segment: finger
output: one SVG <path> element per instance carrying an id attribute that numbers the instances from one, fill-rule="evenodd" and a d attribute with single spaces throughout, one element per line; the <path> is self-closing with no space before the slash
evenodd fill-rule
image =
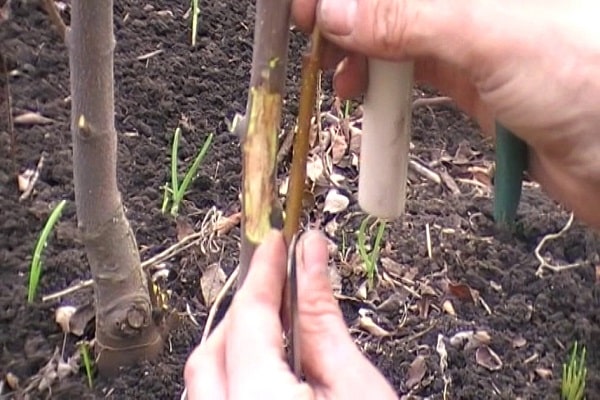
<path id="1" fill-rule="evenodd" d="M 302 31 L 306 33 L 310 33 L 314 27 L 316 6 L 318 0 L 293 0 L 291 10 L 292 15 L 292 19 L 295 25 Z"/>
<path id="2" fill-rule="evenodd" d="M 326 240 L 320 232 L 310 231 L 302 236 L 297 254 L 300 267 L 298 274 L 299 315 L 302 361 L 303 369 L 309 382 L 319 389 L 335 393 L 335 398 L 394 398 L 394 393 L 389 385 L 374 367 L 363 357 L 354 344 L 349 334 L 340 310 L 333 296 L 328 274 L 328 252 Z M 369 385 L 355 385 L 354 382 L 369 382 Z"/>
<path id="3" fill-rule="evenodd" d="M 334 75 L 333 82 L 334 89 L 340 98 L 345 99 L 349 99 L 354 98 L 362 94 L 366 89 L 367 63 L 365 58 L 356 54 L 352 54 L 345 58 L 338 66 Z"/>
<path id="4" fill-rule="evenodd" d="M 205 343 L 202 344 L 195 349 L 187 360 L 184 370 L 184 378 L 187 391 L 187 398 L 191 400 L 200 400 L 205 399 L 216 400 L 227 399 L 227 389 L 225 371 L 225 328 L 226 324 L 223 320 L 217 327 Z"/>
<path id="5" fill-rule="evenodd" d="M 280 310 L 285 277 L 286 249 L 282 234 L 273 230 L 257 249 L 252 259 L 247 277 L 233 300 L 228 317 L 228 332 L 226 344 L 226 369 L 229 387 L 229 397 L 234 398 L 255 398 L 247 391 L 251 388 L 265 390 L 269 385 L 269 377 L 265 370 L 281 370 L 288 367 L 283 358 L 283 348 L 282 327 L 280 319 Z"/>

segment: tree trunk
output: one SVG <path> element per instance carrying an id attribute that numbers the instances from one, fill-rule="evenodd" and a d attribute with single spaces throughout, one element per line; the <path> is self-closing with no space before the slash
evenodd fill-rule
<path id="1" fill-rule="evenodd" d="M 78 224 L 95 284 L 97 364 L 101 373 L 112 374 L 118 367 L 156 356 L 162 349 L 162 336 L 152 316 L 152 307 L 145 273 L 141 267 L 139 253 L 133 232 L 125 215 L 116 179 L 117 135 L 114 122 L 114 103 L 113 58 L 115 43 L 113 32 L 113 0 L 74 0 L 72 6 L 71 28 L 67 38 L 71 72 L 73 161 L 75 194 Z"/>

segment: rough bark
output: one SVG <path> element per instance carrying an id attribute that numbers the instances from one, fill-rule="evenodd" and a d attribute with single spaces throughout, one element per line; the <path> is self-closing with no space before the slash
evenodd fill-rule
<path id="1" fill-rule="evenodd" d="M 291 0 L 257 0 L 254 36 L 254 45 L 250 87 L 245 120 L 240 126 L 242 130 L 243 167 L 242 190 L 242 239 L 240 259 L 240 272 L 238 287 L 242 283 L 248 271 L 250 261 L 256 247 L 262 240 L 271 227 L 282 228 L 282 211 L 276 196 L 275 182 L 277 139 L 280 128 L 282 103 L 284 92 L 288 52 Z"/>
<path id="2" fill-rule="evenodd" d="M 67 36 L 70 63 L 72 104 L 72 127 L 75 198 L 79 230 L 83 240 L 95 284 L 97 365 L 102 373 L 111 374 L 119 367 L 144 359 L 150 359 L 160 353 L 163 341 L 159 330 L 152 316 L 152 307 L 146 277 L 141 267 L 139 254 L 134 235 L 125 214 L 117 184 L 116 168 L 117 146 L 117 135 L 114 122 L 114 95 L 113 58 L 115 43 L 113 32 L 113 0 L 74 0 L 72 6 L 71 28 Z"/>

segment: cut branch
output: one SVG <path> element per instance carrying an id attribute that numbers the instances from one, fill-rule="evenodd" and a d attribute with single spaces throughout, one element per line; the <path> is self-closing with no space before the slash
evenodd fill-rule
<path id="1" fill-rule="evenodd" d="M 310 54 L 303 58 L 302 77 L 298 121 L 293 148 L 293 155 L 288 194 L 286 201 L 286 214 L 284 230 L 284 236 L 287 243 L 291 242 L 293 235 L 299 230 L 302 207 L 302 202 L 306 178 L 306 167 L 309 148 L 309 141 L 312 115 L 315 108 L 317 85 L 319 74 L 321 40 L 319 31 L 315 28 L 312 35 L 312 48 Z"/>
<path id="2" fill-rule="evenodd" d="M 248 271 L 251 259 L 256 247 L 264 238 L 273 225 L 281 225 L 282 212 L 277 200 L 275 188 L 276 155 L 277 151 L 277 138 L 281 123 L 281 114 L 287 63 L 291 4 L 291 0 L 257 0 L 251 78 L 245 121 L 239 126 L 246 130 L 242 134 L 243 167 L 242 190 L 242 237 L 238 286 L 242 283 Z"/>

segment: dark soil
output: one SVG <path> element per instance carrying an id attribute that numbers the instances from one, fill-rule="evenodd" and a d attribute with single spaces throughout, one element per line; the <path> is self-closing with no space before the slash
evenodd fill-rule
<path id="1" fill-rule="evenodd" d="M 564 235 L 544 248 L 553 263 L 583 262 L 581 267 L 537 278 L 534 249 L 544 235 L 560 230 L 569 216 L 535 187 L 526 188 L 515 236 L 507 238 L 494 234 L 490 195 L 478 195 L 469 183 L 458 183 L 463 194 L 456 196 L 437 183 L 418 178 L 411 181 L 406 217 L 395 223 L 385 236 L 382 255 L 406 269 L 416 266 L 415 289 L 421 294 L 426 281 L 436 288 L 427 317 L 419 314 L 417 298 L 407 296 L 405 312 L 375 313 L 374 320 L 388 329 L 405 316 L 404 324 L 388 337 L 377 337 L 357 329 L 351 330 L 363 350 L 402 395 L 409 392 L 406 384 L 409 365 L 418 354 L 426 357 L 427 372 L 412 395 L 442 400 L 445 376 L 449 381 L 447 393 L 449 399 L 524 399 L 557 398 L 562 365 L 574 341 L 583 343 L 588 349 L 588 399 L 600 398 L 600 347 L 595 340 L 599 332 L 596 268 L 599 264 L 597 236 L 577 223 Z M 202 4 L 197 47 L 191 49 L 184 1 L 156 0 L 150 3 L 124 0 L 115 4 L 115 38 L 116 122 L 119 135 L 119 184 L 144 260 L 177 241 L 176 223 L 161 213 L 162 186 L 168 179 L 170 141 L 175 127 L 184 120 L 181 160 L 188 162 L 211 131 L 216 134 L 214 144 L 188 197 L 183 213 L 191 224 L 198 225 L 212 206 L 228 215 L 239 211 L 240 154 L 238 138 L 228 132 L 228 122 L 245 108 L 252 52 L 253 4 L 250 0 Z M 14 116 L 32 110 L 54 120 L 48 125 L 16 125 L 18 170 L 36 165 L 43 152 L 46 158 L 33 194 L 22 202 L 15 182 L 4 110 L 0 111 L 0 210 L 0 379 L 14 373 L 23 389 L 63 344 L 63 335 L 53 316 L 58 305 L 91 297 L 85 289 L 72 298 L 43 303 L 40 298 L 90 277 L 83 249 L 77 239 L 71 165 L 68 53 L 43 13 L 31 2 L 12 1 L 12 19 L 0 26 L 0 49 L 7 59 L 9 70 L 20 72 L 10 77 Z M 207 311 L 199 291 L 199 278 L 205 266 L 219 260 L 227 274 L 233 270 L 238 256 L 239 231 L 235 229 L 216 241 L 221 250 L 213 254 L 185 253 L 169 261 L 171 272 L 166 286 L 178 311 L 185 313 L 187 304 L 201 326 L 194 326 L 187 317 L 172 334 L 161 360 L 127 369 L 114 380 L 96 378 L 94 391 L 89 389 L 83 371 L 52 386 L 52 398 L 178 399 L 183 389 L 182 371 L 186 358 L 200 339 Z M 425 163 L 438 159 L 442 151 L 453 156 L 463 140 L 470 140 L 480 162 L 491 161 L 490 147 L 469 119 L 450 107 L 419 107 L 414 113 L 414 155 Z M 491 337 L 490 347 L 502 361 L 502 368 L 493 372 L 477 364 L 474 352 L 446 345 L 448 369 L 442 372 L 436 347 L 439 335 L 449 338 L 461 330 L 484 329 Z M 38 234 L 53 206 L 63 198 L 70 202 L 45 252 L 43 273 L 37 301 L 30 306 L 26 301 L 29 262 Z M 355 328 L 359 309 L 385 300 L 392 292 L 383 280 L 370 298 L 372 302 L 360 302 L 354 295 L 364 276 L 354 267 L 343 281 L 343 294 L 355 299 L 340 301 L 348 324 Z M 480 305 L 451 298 L 457 316 L 440 311 L 444 299 L 436 285 L 442 276 L 477 290 L 492 314 Z M 299 58 L 306 40 L 295 32 L 292 37 L 285 127 L 289 130 L 297 109 Z M 361 220 L 347 213 L 337 218 L 340 226 L 331 239 L 341 247 L 344 231 L 352 244 Z M 447 163 L 431 167 L 438 172 L 447 166 L 449 174 L 457 178 L 466 169 Z M 426 223 L 430 227 L 433 254 L 429 259 L 426 247 Z M 66 341 L 65 356 L 74 354 L 74 337 Z M 326 78 L 324 110 L 332 106 Z M 163 52 L 141 61 L 135 58 L 159 49 Z M 49 392 L 30 391 L 29 398 L 44 398 Z M 348 273 L 348 264 L 334 258 L 340 271 Z M 333 217 L 317 218 L 316 226 L 324 227 Z M 5 383 L 0 398 L 20 398 L 9 393 Z"/>

